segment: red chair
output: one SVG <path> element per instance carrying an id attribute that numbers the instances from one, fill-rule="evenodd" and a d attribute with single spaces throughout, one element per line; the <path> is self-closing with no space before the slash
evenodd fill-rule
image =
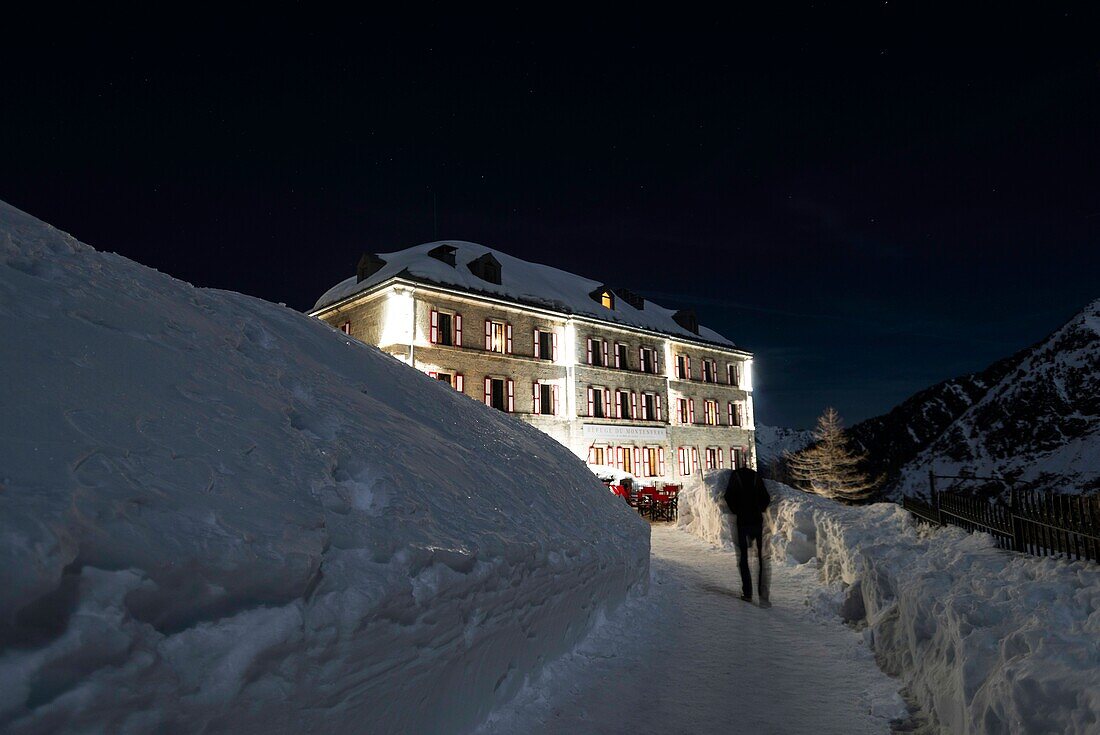
<path id="1" fill-rule="evenodd" d="M 669 520 L 675 520 L 678 515 L 678 495 L 681 490 L 681 485 L 666 484 L 663 488 L 664 493 L 668 496 L 669 501 L 668 510 Z"/>

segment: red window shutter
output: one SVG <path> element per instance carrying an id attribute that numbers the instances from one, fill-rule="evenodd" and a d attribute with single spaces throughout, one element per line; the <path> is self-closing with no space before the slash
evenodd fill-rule
<path id="1" fill-rule="evenodd" d="M 633 447 L 633 467 L 636 473 L 641 463 L 640 447 Z"/>
<path id="2" fill-rule="evenodd" d="M 664 447 L 658 447 L 659 476 L 665 476 L 665 456 Z"/>
<path id="3" fill-rule="evenodd" d="M 718 468 L 720 469 L 724 468 L 723 454 L 719 448 L 715 450 L 717 455 L 718 464 Z"/>
<path id="4" fill-rule="evenodd" d="M 462 347 L 462 314 L 455 314 L 453 319 L 454 329 L 454 347 Z"/>
<path id="5" fill-rule="evenodd" d="M 711 381 L 714 383 L 718 383 L 717 374 L 717 367 L 716 361 L 712 360 L 711 363 Z"/>
<path id="6" fill-rule="evenodd" d="M 618 343 L 615 343 L 615 349 L 614 354 L 615 358 L 614 360 L 616 369 L 621 369 L 621 362 L 620 353 L 618 349 Z"/>
<path id="7" fill-rule="evenodd" d="M 552 340 L 552 360 L 557 363 L 558 357 L 558 335 L 556 331 L 551 333 Z"/>
<path id="8" fill-rule="evenodd" d="M 656 417 L 658 421 L 662 421 L 662 402 L 661 395 L 657 394 L 655 397 L 656 409 Z"/>
<path id="9" fill-rule="evenodd" d="M 745 446 L 741 446 L 741 452 L 742 462 L 746 468 L 749 464 L 748 460 L 749 454 L 749 447 Z"/>
<path id="10" fill-rule="evenodd" d="M 731 446 L 729 450 L 730 460 L 730 469 L 737 469 L 736 463 L 735 448 Z"/>
<path id="11" fill-rule="evenodd" d="M 464 392 L 464 377 L 462 373 L 457 373 L 455 376 L 455 387 L 456 391 L 460 392 Z"/>
<path id="12" fill-rule="evenodd" d="M 593 364 L 593 342 L 592 338 L 587 338 L 587 364 Z"/>
<path id="13" fill-rule="evenodd" d="M 537 360 L 541 358 L 540 349 L 540 330 L 536 328 L 533 331 L 534 356 Z"/>
<path id="14" fill-rule="evenodd" d="M 351 321 L 345 321 L 341 328 L 342 332 L 350 336 L 351 332 Z"/>
<path id="15" fill-rule="evenodd" d="M 590 417 L 594 416 L 594 390 L 591 386 L 587 389 L 588 411 L 588 416 Z"/>
<path id="16" fill-rule="evenodd" d="M 486 319 L 484 323 L 485 325 L 485 350 L 492 350 L 492 324 L 490 320 Z"/>
<path id="17" fill-rule="evenodd" d="M 533 414 L 541 414 L 541 390 L 539 382 L 533 382 Z"/>
<path id="18" fill-rule="evenodd" d="M 551 388 L 553 402 L 552 411 L 552 415 L 560 415 L 559 408 L 559 391 L 557 385 L 553 385 Z"/>
<path id="19" fill-rule="evenodd" d="M 514 383 L 512 379 L 507 379 L 507 408 L 508 412 L 514 412 Z"/>
<path id="20" fill-rule="evenodd" d="M 638 416 L 638 394 L 635 392 L 631 392 L 631 419 L 636 419 Z"/>
<path id="21" fill-rule="evenodd" d="M 434 309 L 430 311 L 430 342 L 435 345 L 439 340 L 438 333 L 439 328 L 438 325 L 438 320 L 439 314 L 437 310 Z"/>
<path id="22" fill-rule="evenodd" d="M 691 450 L 692 474 L 695 474 L 698 470 L 699 466 L 699 462 L 698 451 L 696 447 L 692 447 Z"/>
<path id="23" fill-rule="evenodd" d="M 608 344 L 606 340 L 602 340 L 602 365 L 606 367 L 609 365 L 608 358 Z"/>
<path id="24" fill-rule="evenodd" d="M 694 399 L 687 399 L 688 415 L 688 424 L 695 424 L 694 413 Z"/>
<path id="25" fill-rule="evenodd" d="M 692 379 L 692 372 L 691 365 L 690 356 L 685 356 L 686 376 L 685 376 L 688 380 Z"/>
<path id="26" fill-rule="evenodd" d="M 622 391 L 615 391 L 615 412 L 616 418 L 623 419 L 622 410 L 622 406 L 621 397 Z"/>
<path id="27" fill-rule="evenodd" d="M 603 389 L 604 403 L 604 414 L 607 418 L 611 416 L 611 391 L 607 389 Z"/>
<path id="28" fill-rule="evenodd" d="M 675 359 L 674 370 L 674 377 L 678 379 L 682 378 L 680 367 L 680 360 L 678 355 Z"/>
<path id="29" fill-rule="evenodd" d="M 640 347 L 638 352 L 639 356 L 639 361 L 638 363 L 639 367 L 639 371 L 644 371 L 644 348 Z"/>
<path id="30" fill-rule="evenodd" d="M 677 457 L 679 470 L 681 475 L 686 475 L 686 458 L 685 449 L 682 447 L 677 447 Z"/>
<path id="31" fill-rule="evenodd" d="M 645 476 L 652 476 L 652 472 L 649 450 L 643 452 L 642 457 L 643 463 L 643 471 Z"/>
<path id="32" fill-rule="evenodd" d="M 506 339 L 506 353 L 511 354 L 513 353 L 513 326 L 509 323 L 505 325 Z"/>
<path id="33" fill-rule="evenodd" d="M 428 371 L 428 376 L 434 379 L 435 379 L 439 376 L 438 375 L 436 371 Z"/>
<path id="34" fill-rule="evenodd" d="M 728 406 L 728 424 L 731 426 L 735 425 L 734 422 L 733 407 L 733 403 L 729 401 Z"/>
<path id="35" fill-rule="evenodd" d="M 492 379 L 486 376 L 484 383 L 484 400 L 485 404 L 491 406 Z"/>

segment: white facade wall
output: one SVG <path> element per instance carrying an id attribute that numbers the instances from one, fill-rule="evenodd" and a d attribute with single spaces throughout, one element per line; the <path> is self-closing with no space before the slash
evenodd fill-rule
<path id="1" fill-rule="evenodd" d="M 709 448 L 714 466 L 729 467 L 737 454 L 747 465 L 755 467 L 750 353 L 734 349 L 505 301 L 501 299 L 395 279 L 347 301 L 318 310 L 313 315 L 427 373 L 451 376 L 451 383 L 475 400 L 484 401 L 486 377 L 512 392 L 504 410 L 548 433 L 585 461 L 614 464 L 656 483 L 682 483 L 688 476 L 706 469 Z M 461 344 L 443 345 L 433 341 L 432 312 L 461 317 Z M 510 352 L 499 353 L 486 348 L 486 320 L 500 325 L 496 334 L 511 335 Z M 556 413 L 535 413 L 535 384 L 547 384 L 556 398 Z M 612 399 L 603 416 L 590 415 L 589 389 L 609 390 Z M 535 329 L 556 335 L 556 354 L 536 356 Z M 639 347 L 656 352 L 656 372 L 641 372 Z M 643 419 L 644 395 L 649 393 L 659 405 L 660 418 Z M 588 361 L 590 339 L 601 358 L 607 342 L 607 365 L 591 365 Z M 627 415 L 619 416 L 615 392 L 627 393 Z M 717 405 L 716 423 L 708 423 L 707 400 Z M 704 383 L 703 362 L 712 362 L 716 369 Z M 616 368 L 615 349 L 625 344 L 625 356 Z M 677 409 L 681 399 L 688 408 L 683 421 Z M 736 406 L 735 426 L 730 424 L 729 404 Z M 678 356 L 684 356 L 684 372 L 677 371 Z M 654 461 L 647 467 L 646 456 L 651 448 Z"/>

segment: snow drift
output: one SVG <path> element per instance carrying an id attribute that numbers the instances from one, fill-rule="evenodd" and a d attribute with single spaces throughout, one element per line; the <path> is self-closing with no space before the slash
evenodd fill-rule
<path id="1" fill-rule="evenodd" d="M 824 582 L 837 588 L 836 612 L 850 622 L 863 625 L 883 670 L 904 679 L 910 692 L 946 731 L 980 733 L 1095 733 L 1100 726 L 1100 568 L 1093 564 L 1018 555 L 995 548 L 990 536 L 949 528 L 934 530 L 918 528 L 906 512 L 891 503 L 849 508 L 769 481 L 773 502 L 770 514 L 772 558 L 794 564 L 817 563 Z M 728 531 L 719 530 L 720 500 L 729 470 L 711 473 L 681 494 L 681 526 L 714 542 L 728 542 Z"/>
<path id="2" fill-rule="evenodd" d="M 648 579 L 648 528 L 565 448 L 535 429 L 467 398 L 384 355 L 292 310 L 238 294 L 198 289 L 115 255 L 101 253 L 0 202 L 0 345 L 2 350 L 0 480 L 0 729 L 11 733 L 180 731 L 457 732 L 474 725 L 546 661 L 571 647 L 600 615 Z"/>

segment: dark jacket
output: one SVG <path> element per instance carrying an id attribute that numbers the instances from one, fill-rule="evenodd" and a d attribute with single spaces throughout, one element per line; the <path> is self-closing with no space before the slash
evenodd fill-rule
<path id="1" fill-rule="evenodd" d="M 745 467 L 731 472 L 725 495 L 725 501 L 731 513 L 737 516 L 738 525 L 749 526 L 763 526 L 763 513 L 770 503 L 770 497 L 763 480 L 755 470 Z"/>

